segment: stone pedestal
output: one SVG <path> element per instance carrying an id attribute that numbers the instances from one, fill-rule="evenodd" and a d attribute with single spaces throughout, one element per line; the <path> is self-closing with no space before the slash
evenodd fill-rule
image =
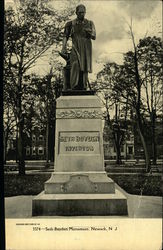
<path id="1" fill-rule="evenodd" d="M 45 184 L 44 191 L 33 199 L 32 206 L 33 215 L 127 215 L 127 201 L 125 196 L 117 190 L 116 191 L 114 181 L 108 177 L 104 169 L 103 143 L 101 103 L 97 96 L 87 95 L 83 96 L 62 96 L 57 100 L 56 121 L 55 161 L 54 172 L 49 180 Z"/>

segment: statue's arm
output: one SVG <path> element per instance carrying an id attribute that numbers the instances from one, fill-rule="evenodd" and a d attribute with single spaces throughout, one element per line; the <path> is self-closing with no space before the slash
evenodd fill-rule
<path id="1" fill-rule="evenodd" d="M 95 26 L 93 22 L 91 22 L 92 24 L 91 23 L 92 27 L 92 30 L 91 39 L 95 40 L 96 38 L 96 31 Z"/>
<path id="2" fill-rule="evenodd" d="M 86 33 L 86 36 L 87 38 L 95 40 L 96 38 L 96 32 L 94 23 L 92 21 L 88 21 L 90 22 L 90 27 L 85 29 Z"/>

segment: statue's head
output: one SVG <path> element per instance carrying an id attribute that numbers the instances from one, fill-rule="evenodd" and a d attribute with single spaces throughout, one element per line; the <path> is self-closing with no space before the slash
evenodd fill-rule
<path id="1" fill-rule="evenodd" d="M 86 7 L 83 5 L 81 4 L 77 6 L 76 9 L 76 13 L 77 17 L 79 20 L 83 20 L 85 16 L 86 11 Z"/>

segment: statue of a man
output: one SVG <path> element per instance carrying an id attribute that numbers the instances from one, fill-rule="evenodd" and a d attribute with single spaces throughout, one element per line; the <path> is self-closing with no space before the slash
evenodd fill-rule
<path id="1" fill-rule="evenodd" d="M 76 12 L 77 18 L 74 20 L 67 22 L 65 26 L 64 33 L 63 44 L 61 53 L 66 55 L 67 49 L 66 51 L 67 43 L 67 42 L 70 36 L 72 39 L 72 49 L 70 55 L 70 88 L 73 90 L 86 90 L 87 86 L 88 78 L 88 72 L 91 73 L 92 71 L 92 44 L 91 39 L 95 40 L 96 38 L 96 34 L 95 27 L 92 21 L 85 19 L 86 9 L 84 5 L 78 5 L 76 8 Z"/>

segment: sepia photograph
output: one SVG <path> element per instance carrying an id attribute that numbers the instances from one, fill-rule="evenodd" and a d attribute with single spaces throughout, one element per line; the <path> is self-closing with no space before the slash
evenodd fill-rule
<path id="1" fill-rule="evenodd" d="M 162 19 L 162 1 L 157 0 L 15 0 L 5 0 L 4 5 L 3 84 L 3 158 L 6 250 L 94 250 L 163 250 L 162 242 L 163 146 L 163 95 L 162 80 L 163 66 Z"/>

